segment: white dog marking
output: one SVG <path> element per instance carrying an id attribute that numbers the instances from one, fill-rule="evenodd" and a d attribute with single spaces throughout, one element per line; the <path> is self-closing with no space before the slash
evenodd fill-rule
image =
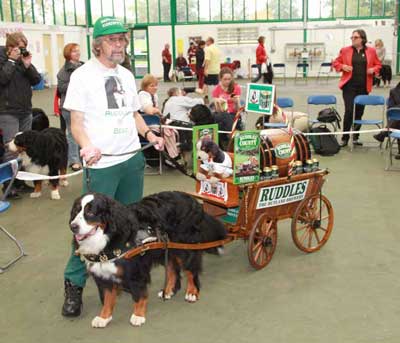
<path id="1" fill-rule="evenodd" d="M 111 279 L 113 281 L 119 283 L 122 281 L 118 278 L 116 276 L 118 270 L 115 264 L 111 262 L 95 263 L 88 262 L 88 271 L 94 274 L 98 277 L 107 280 Z"/>
<path id="2" fill-rule="evenodd" d="M 58 189 L 54 189 L 56 190 L 52 190 L 51 193 L 51 199 L 55 200 L 59 200 L 61 199 Z"/>
<path id="3" fill-rule="evenodd" d="M 197 301 L 198 300 L 196 295 L 188 293 L 186 293 L 185 296 L 185 300 L 188 302 L 193 303 Z"/>
<path id="4" fill-rule="evenodd" d="M 92 325 L 93 328 L 103 328 L 107 326 L 111 321 L 112 320 L 112 316 L 109 317 L 104 319 L 98 316 L 96 316 L 92 321 L 91 325 Z"/>
<path id="5" fill-rule="evenodd" d="M 30 198 L 37 198 L 41 197 L 42 193 L 40 192 L 32 192 L 34 193 L 30 193 Z"/>
<path id="6" fill-rule="evenodd" d="M 165 301 L 166 300 L 170 300 L 174 295 L 174 292 L 171 291 L 170 293 L 166 293 L 164 296 Z M 163 299 L 163 290 L 160 290 L 158 293 L 158 297 L 162 299 Z"/>
<path id="7" fill-rule="evenodd" d="M 130 319 L 130 323 L 134 326 L 140 326 L 144 324 L 146 320 L 146 318 L 145 317 L 137 316 L 134 314 L 133 313 Z"/>

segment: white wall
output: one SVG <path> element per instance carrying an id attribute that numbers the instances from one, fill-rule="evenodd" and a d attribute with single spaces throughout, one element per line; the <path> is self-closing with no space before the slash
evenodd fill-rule
<path id="1" fill-rule="evenodd" d="M 163 77 L 163 71 L 162 60 L 161 56 L 164 45 L 168 43 L 172 48 L 172 31 L 170 26 L 148 26 L 149 51 L 150 70 L 152 74 L 158 77 Z"/>
<path id="2" fill-rule="evenodd" d="M 87 53 L 85 29 L 80 27 L 58 26 L 54 26 L 35 24 L 9 23 L 0 22 L 0 45 L 5 45 L 6 32 L 22 31 L 28 39 L 28 49 L 32 54 L 32 62 L 37 69 L 41 72 L 45 72 L 45 63 L 43 43 L 43 34 L 51 34 L 53 65 L 53 74 L 49 81 L 51 85 L 57 84 L 56 75 L 58 71 L 62 66 L 59 63 L 58 57 L 59 51 L 63 52 L 63 47 L 57 47 L 57 34 L 64 34 L 64 44 L 73 43 L 79 44 L 81 48 L 81 59 L 86 62 L 87 58 Z"/>

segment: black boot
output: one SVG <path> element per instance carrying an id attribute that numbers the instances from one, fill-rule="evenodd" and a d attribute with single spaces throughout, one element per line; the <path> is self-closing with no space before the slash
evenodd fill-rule
<path id="1" fill-rule="evenodd" d="M 68 317 L 76 317 L 81 314 L 82 306 L 82 296 L 83 288 L 78 286 L 73 285 L 69 280 L 64 280 L 65 288 L 65 298 L 64 303 L 62 309 L 62 315 Z"/>

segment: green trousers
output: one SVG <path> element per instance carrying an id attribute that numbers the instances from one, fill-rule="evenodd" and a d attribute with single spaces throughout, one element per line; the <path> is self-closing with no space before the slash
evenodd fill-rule
<path id="1" fill-rule="evenodd" d="M 105 194 L 126 205 L 140 201 L 143 195 L 144 171 L 145 161 L 142 153 L 138 153 L 126 161 L 108 168 L 96 169 L 89 169 L 90 183 L 89 187 L 91 191 Z M 70 280 L 72 284 L 82 287 L 86 285 L 87 273 L 85 263 L 81 261 L 80 257 L 74 254 L 74 249 L 72 246 L 72 252 L 65 269 L 64 274 L 64 279 Z M 83 176 L 83 194 L 88 192 L 86 181 L 86 176 L 84 171 Z"/>

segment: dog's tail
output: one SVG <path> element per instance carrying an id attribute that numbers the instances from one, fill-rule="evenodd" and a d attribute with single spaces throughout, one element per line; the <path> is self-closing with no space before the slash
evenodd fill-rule
<path id="1" fill-rule="evenodd" d="M 225 239 L 227 235 L 227 232 L 222 222 L 206 213 L 204 213 L 204 216 L 200 226 L 201 230 L 202 240 L 203 243 L 208 242 L 216 241 Z M 207 249 L 205 251 L 212 254 L 218 255 L 222 255 L 224 252 L 224 246 L 218 246 L 218 247 Z"/>

